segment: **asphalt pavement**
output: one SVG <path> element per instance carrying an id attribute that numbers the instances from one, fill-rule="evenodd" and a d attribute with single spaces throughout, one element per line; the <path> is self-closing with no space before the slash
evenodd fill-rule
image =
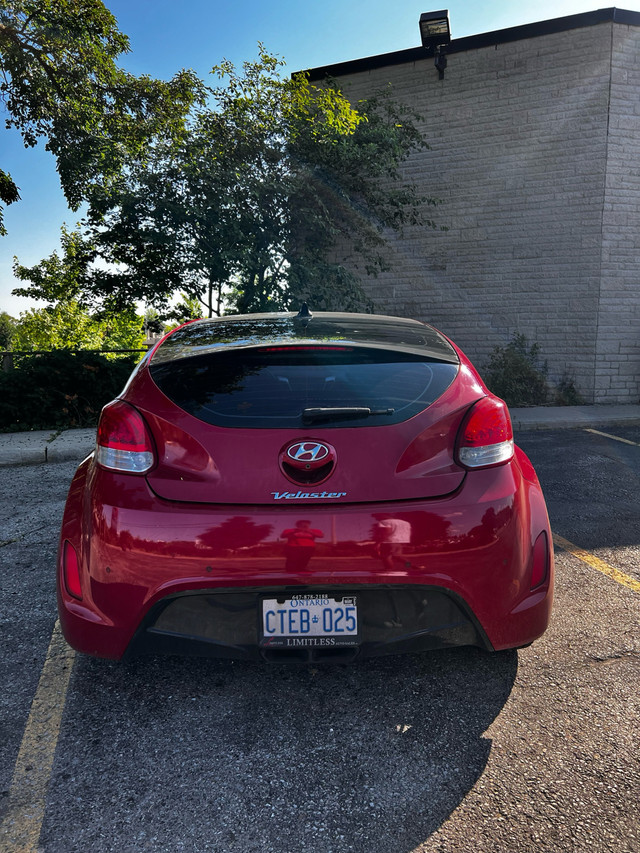
<path id="1" fill-rule="evenodd" d="M 50 462 L 79 461 L 92 452 L 95 442 L 95 428 L 57 431 L 46 430 L 0 434 L 0 467 Z M 531 430 L 558 429 L 601 428 L 640 424 L 640 405 L 592 405 L 586 406 L 510 408 L 515 433 Z"/>
<path id="2" fill-rule="evenodd" d="M 489 654 L 472 647 L 376 659 L 349 666 L 299 667 L 177 657 L 142 657 L 125 663 L 93 659 L 65 648 L 56 625 L 55 570 L 61 515 L 77 458 L 58 464 L 15 465 L 0 472 L 0 685 L 0 853 L 218 853 L 590 853 L 640 853 L 640 740 L 640 627 L 639 614 L 640 420 L 623 424 L 612 414 L 591 407 L 589 421 L 565 408 L 560 422 L 575 429 L 523 429 L 516 411 L 517 440 L 541 477 L 554 534 L 556 575 L 554 611 L 548 631 L 528 649 Z M 527 410 L 530 423 L 548 427 L 550 411 Z M 18 820 L 21 844 L 8 835 Z M 76 454 L 91 448 L 71 439 Z"/>

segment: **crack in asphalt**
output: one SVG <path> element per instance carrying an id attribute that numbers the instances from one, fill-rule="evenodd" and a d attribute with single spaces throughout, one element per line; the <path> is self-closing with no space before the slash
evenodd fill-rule
<path id="1" fill-rule="evenodd" d="M 640 649 L 627 649 L 601 656 L 593 655 L 588 655 L 588 661 L 591 663 L 609 663 L 627 658 L 640 657 Z"/>

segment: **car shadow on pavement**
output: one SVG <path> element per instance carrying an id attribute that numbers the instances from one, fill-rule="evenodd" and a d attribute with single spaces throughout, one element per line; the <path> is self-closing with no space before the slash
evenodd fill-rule
<path id="1" fill-rule="evenodd" d="M 483 735 L 507 701 L 516 677 L 518 658 L 515 651 L 489 655 L 472 648 L 373 660 L 349 667 L 293 668 L 179 658 L 142 658 L 124 665 L 80 657 L 76 658 L 40 843 L 48 853 L 83 851 L 224 851 L 230 853 L 303 851 L 408 853 L 438 829 L 478 780 L 487 764 L 492 741 Z"/>

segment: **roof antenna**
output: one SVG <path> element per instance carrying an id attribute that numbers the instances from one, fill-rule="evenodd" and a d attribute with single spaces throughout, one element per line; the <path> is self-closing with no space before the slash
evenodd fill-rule
<path id="1" fill-rule="evenodd" d="M 303 302 L 299 311 L 297 315 L 296 314 L 296 319 L 309 320 L 311 319 L 313 315 L 310 311 L 307 303 Z"/>

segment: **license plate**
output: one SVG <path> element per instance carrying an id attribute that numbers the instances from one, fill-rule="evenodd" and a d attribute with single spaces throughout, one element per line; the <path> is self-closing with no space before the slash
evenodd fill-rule
<path id="1" fill-rule="evenodd" d="M 318 595 L 306 594 L 286 599 L 268 598 L 262 600 L 262 632 L 261 645 L 270 647 L 351 646 L 358 644 L 358 618 L 356 596 L 345 596 L 340 598 Z"/>

